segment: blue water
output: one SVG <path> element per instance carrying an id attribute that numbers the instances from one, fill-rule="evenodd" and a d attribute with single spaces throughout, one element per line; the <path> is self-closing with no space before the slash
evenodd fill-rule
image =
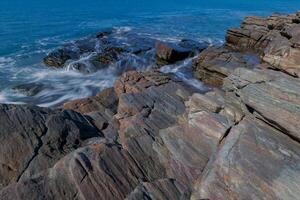
<path id="1" fill-rule="evenodd" d="M 245 16 L 250 15 L 266 16 L 274 12 L 283 13 L 289 13 L 300 10 L 300 0 L 185 0 L 153 0 L 149 1 L 135 0 L 57 0 L 0 0 L 0 102 L 13 103 L 32 103 L 44 106 L 56 105 L 68 100 L 91 95 L 103 88 L 111 86 L 116 77 L 98 74 L 94 75 L 85 75 L 65 70 L 53 70 L 42 65 L 42 59 L 49 51 L 62 45 L 67 42 L 81 38 L 105 29 L 124 30 L 146 35 L 156 38 L 173 40 L 187 38 L 206 41 L 217 44 L 222 42 L 226 29 L 237 26 Z M 12 86 L 30 82 L 46 82 L 53 87 L 37 97 L 26 97 L 10 90 Z"/>

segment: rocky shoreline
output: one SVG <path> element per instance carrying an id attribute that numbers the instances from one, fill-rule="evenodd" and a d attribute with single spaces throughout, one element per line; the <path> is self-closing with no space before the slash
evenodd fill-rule
<path id="1" fill-rule="evenodd" d="M 286 15 L 274 15 L 265 18 L 257 17 L 247 17 L 240 27 L 228 30 L 225 44 L 220 47 L 209 47 L 186 40 L 176 46 L 156 41 L 155 57 L 158 67 L 200 54 L 194 59 L 193 66 L 194 76 L 210 86 L 211 90 L 203 93 L 174 75 L 166 74 L 156 70 L 140 71 L 127 71 L 120 76 L 112 88 L 106 89 L 94 96 L 65 103 L 63 107 L 54 109 L 25 105 L 0 105 L 0 200 L 75 199 L 126 199 L 130 200 L 151 199 L 159 200 L 208 199 L 213 200 L 226 199 L 298 199 L 300 194 L 300 80 L 300 13 Z M 129 50 L 121 47 L 106 47 L 93 58 L 95 69 L 106 67 L 109 62 L 114 62 L 120 54 Z M 45 64 L 55 67 L 60 67 L 75 55 L 66 50 L 59 49 L 44 59 Z M 141 49 L 131 48 L 137 55 L 150 49 L 146 47 Z M 88 74 L 93 72 L 81 65 L 77 68 Z M 96 38 L 105 38 L 108 33 L 100 33 Z M 88 44 L 84 43 L 82 53 L 88 51 Z"/>

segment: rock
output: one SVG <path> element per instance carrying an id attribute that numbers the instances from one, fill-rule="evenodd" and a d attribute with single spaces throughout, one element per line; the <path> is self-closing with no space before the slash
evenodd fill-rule
<path id="1" fill-rule="evenodd" d="M 195 60 L 193 64 L 193 70 L 194 76 L 205 83 L 209 84 L 213 86 L 222 86 L 224 78 L 231 74 L 235 69 L 239 67 L 252 68 L 257 64 L 259 60 L 256 55 L 250 54 L 243 54 L 238 52 L 234 52 L 227 48 L 221 47 L 217 48 L 213 47 L 205 50 L 201 53 L 199 55 Z"/>
<path id="2" fill-rule="evenodd" d="M 299 122 L 300 118 L 300 83 L 297 78 L 293 78 L 280 72 L 269 70 L 258 70 L 260 69 L 250 70 L 239 68 L 225 81 L 229 83 L 224 85 L 228 88 L 232 88 L 236 94 L 240 97 L 241 101 L 247 106 L 250 112 L 254 113 L 271 125 L 279 129 L 284 133 L 289 135 L 299 141 L 300 137 L 299 130 L 300 126 Z"/>
<path id="3" fill-rule="evenodd" d="M 299 178 L 300 168 L 299 164 L 300 158 L 298 153 L 300 150 L 300 145 L 275 129 L 257 120 L 248 117 L 241 121 L 237 126 L 233 127 L 219 151 L 206 169 L 203 176 L 195 186 L 191 199 L 218 199 L 222 200 L 241 199 L 297 199 L 299 194 Z"/>
<path id="4" fill-rule="evenodd" d="M 300 53 L 299 46 L 300 33 L 299 22 L 299 17 L 296 15 L 273 15 L 267 18 L 251 17 L 246 17 L 240 28 L 231 29 L 227 32 L 226 39 L 226 45 L 235 50 L 256 52 L 261 56 L 263 61 L 267 63 L 272 67 L 296 77 L 300 77 L 300 61 L 299 57 Z"/>
<path id="5" fill-rule="evenodd" d="M 119 79 L 115 81 L 114 88 L 116 92 L 117 96 L 119 96 L 124 93 L 135 93 L 140 92 L 152 86 L 159 86 L 167 83 L 170 81 L 170 77 L 161 73 L 157 71 L 152 71 L 140 72 L 134 71 L 130 71 L 125 73 L 119 78 Z"/>
<path id="6" fill-rule="evenodd" d="M 170 200 L 168 199 L 177 200 L 185 200 L 189 199 L 190 192 L 189 191 L 185 186 L 172 179 L 159 179 L 159 180 L 152 182 L 144 182 L 137 186 L 135 190 L 125 199 L 130 200 L 155 200 L 157 199 L 162 200 Z"/>
<path id="7" fill-rule="evenodd" d="M 104 49 L 102 53 L 99 53 L 94 59 L 93 57 L 93 62 L 96 63 L 96 67 L 98 62 L 98 65 L 109 65 L 111 63 L 116 61 L 118 57 L 118 55 L 124 51 L 122 48 L 116 47 L 108 47 Z M 101 68 L 103 68 L 102 66 Z"/>
<path id="8" fill-rule="evenodd" d="M 78 57 L 77 53 L 73 51 L 66 48 L 62 48 L 49 53 L 43 60 L 44 64 L 51 67 L 63 67 L 63 66 L 67 60 L 72 59 Z"/>
<path id="9" fill-rule="evenodd" d="M 101 38 L 109 36 L 111 33 L 112 35 L 112 31 L 103 31 L 98 33 L 97 32 L 96 37 L 101 39 Z"/>
<path id="10" fill-rule="evenodd" d="M 205 106 L 209 104 L 214 105 L 220 100 L 216 94 L 209 93 L 204 95 L 198 94 L 194 94 L 186 104 L 187 106 L 185 113 L 177 119 L 177 123 L 170 127 L 159 131 L 159 135 L 160 139 L 157 138 L 154 144 L 154 148 L 158 155 L 161 163 L 163 163 L 165 170 L 166 168 L 167 177 L 175 179 L 187 186 L 192 187 L 197 178 L 201 177 L 202 173 L 210 158 L 216 151 L 220 142 L 226 134 L 233 124 L 233 122 L 226 116 L 218 113 L 222 110 L 220 109 L 209 111 L 210 108 Z M 225 107 L 225 101 L 220 103 L 220 108 Z M 208 103 L 210 97 L 211 102 Z M 200 100 L 206 99 L 206 101 L 202 101 Z"/>
<path id="11" fill-rule="evenodd" d="M 68 153 L 83 145 L 84 145 L 86 139 L 102 136 L 81 114 L 70 111 L 61 111 L 59 110 L 53 111 L 49 109 L 30 106 L 4 105 L 0 105 L 0 189 L 14 182 L 28 178 L 37 173 L 52 167 L 57 161 Z"/>
<path id="12" fill-rule="evenodd" d="M 180 46 L 186 49 L 190 49 L 193 53 L 193 57 L 194 56 L 201 52 L 205 49 L 208 48 L 209 44 L 206 42 L 200 42 L 202 43 L 192 40 L 188 39 L 184 39 L 180 41 L 179 46 Z"/>
<path id="13" fill-rule="evenodd" d="M 177 45 L 171 44 L 172 43 L 157 42 L 156 45 L 156 51 L 157 63 L 160 65 L 171 64 L 184 59 L 190 56 L 191 54 L 191 50 L 187 49 L 184 48 Z"/>
<path id="14" fill-rule="evenodd" d="M 65 103 L 63 107 L 67 109 L 73 110 L 80 113 L 85 114 L 96 111 L 104 111 L 104 109 L 109 109 L 112 113 L 116 113 L 118 104 L 118 98 L 115 93 L 114 88 L 107 88 L 100 92 L 95 96 L 81 99 L 75 100 Z"/>
<path id="15" fill-rule="evenodd" d="M 23 94 L 27 96 L 34 96 L 36 95 L 44 89 L 46 87 L 42 84 L 36 83 L 27 83 L 29 84 L 24 84 L 15 86 L 11 89 L 19 93 Z"/>
<path id="16" fill-rule="evenodd" d="M 33 178 L 11 185 L 0 192 L 0 199 L 23 200 L 52 199 L 63 199 L 67 200 L 76 199 L 80 200 L 89 199 L 97 199 L 102 200 L 111 199 L 122 200 L 139 184 L 139 180 L 147 180 L 134 159 L 129 155 L 127 151 L 118 146 L 99 141 L 77 150 L 71 153 L 59 161 L 54 167 L 43 173 Z"/>
<path id="17" fill-rule="evenodd" d="M 118 98 L 113 88 L 109 88 L 102 91 L 95 96 L 77 100 L 65 103 L 64 106 L 65 109 L 70 109 L 75 111 L 86 115 L 89 121 L 103 133 L 105 137 L 114 141 L 118 139 L 118 124 L 114 118 L 114 116 L 117 112 Z"/>
<path id="18" fill-rule="evenodd" d="M 141 164 L 143 172 L 146 174 L 149 180 L 154 180 L 158 178 L 166 178 L 165 171 L 162 165 L 158 162 L 158 156 L 153 147 L 153 143 L 155 142 L 160 130 L 170 126 L 176 122 L 176 117 L 184 112 L 185 109 L 184 102 L 190 94 L 190 90 L 181 82 L 176 82 L 162 73 L 156 72 L 128 72 L 121 77 L 119 81 L 116 82 L 115 89 L 119 97 L 119 103 L 117 117 L 119 120 L 120 126 L 119 128 L 120 142 L 125 149 L 130 153 L 137 162 Z"/>

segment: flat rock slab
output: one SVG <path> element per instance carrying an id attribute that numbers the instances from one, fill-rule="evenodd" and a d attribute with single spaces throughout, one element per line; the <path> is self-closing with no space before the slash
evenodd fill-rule
<path id="1" fill-rule="evenodd" d="M 258 120 L 247 117 L 231 130 L 223 145 L 208 166 L 201 180 L 199 179 L 191 199 L 217 199 L 221 200 L 238 199 L 298 199 L 300 188 L 300 158 L 299 154 L 300 148 L 300 144 L 273 128 Z"/>
<path id="2" fill-rule="evenodd" d="M 225 81 L 229 83 L 224 85 L 225 87 L 234 88 L 235 93 L 239 96 L 242 102 L 248 106 L 249 111 L 259 116 L 273 126 L 279 129 L 284 133 L 289 135 L 299 141 L 300 139 L 300 97 L 300 83 L 299 79 L 291 77 L 280 72 L 276 72 L 271 70 L 247 70 L 242 68 L 237 70 Z"/>

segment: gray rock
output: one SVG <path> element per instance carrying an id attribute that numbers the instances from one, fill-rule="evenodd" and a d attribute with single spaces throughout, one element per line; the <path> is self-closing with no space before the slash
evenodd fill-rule
<path id="1" fill-rule="evenodd" d="M 299 191 L 300 157 L 299 158 L 300 145 L 275 129 L 257 120 L 247 117 L 235 127 L 230 132 L 223 145 L 205 170 L 204 174 L 195 186 L 191 199 L 201 199 L 201 198 L 226 200 L 241 199 L 297 199 L 299 195 Z"/>
<path id="2" fill-rule="evenodd" d="M 62 111 L 58 110 L 54 111 L 48 109 L 29 106 L 0 105 L 0 180 L 0 189 L 11 183 L 24 179 L 53 166 L 57 161 L 68 153 L 83 145 L 86 139 L 102 136 L 81 114 L 70 111 Z"/>

